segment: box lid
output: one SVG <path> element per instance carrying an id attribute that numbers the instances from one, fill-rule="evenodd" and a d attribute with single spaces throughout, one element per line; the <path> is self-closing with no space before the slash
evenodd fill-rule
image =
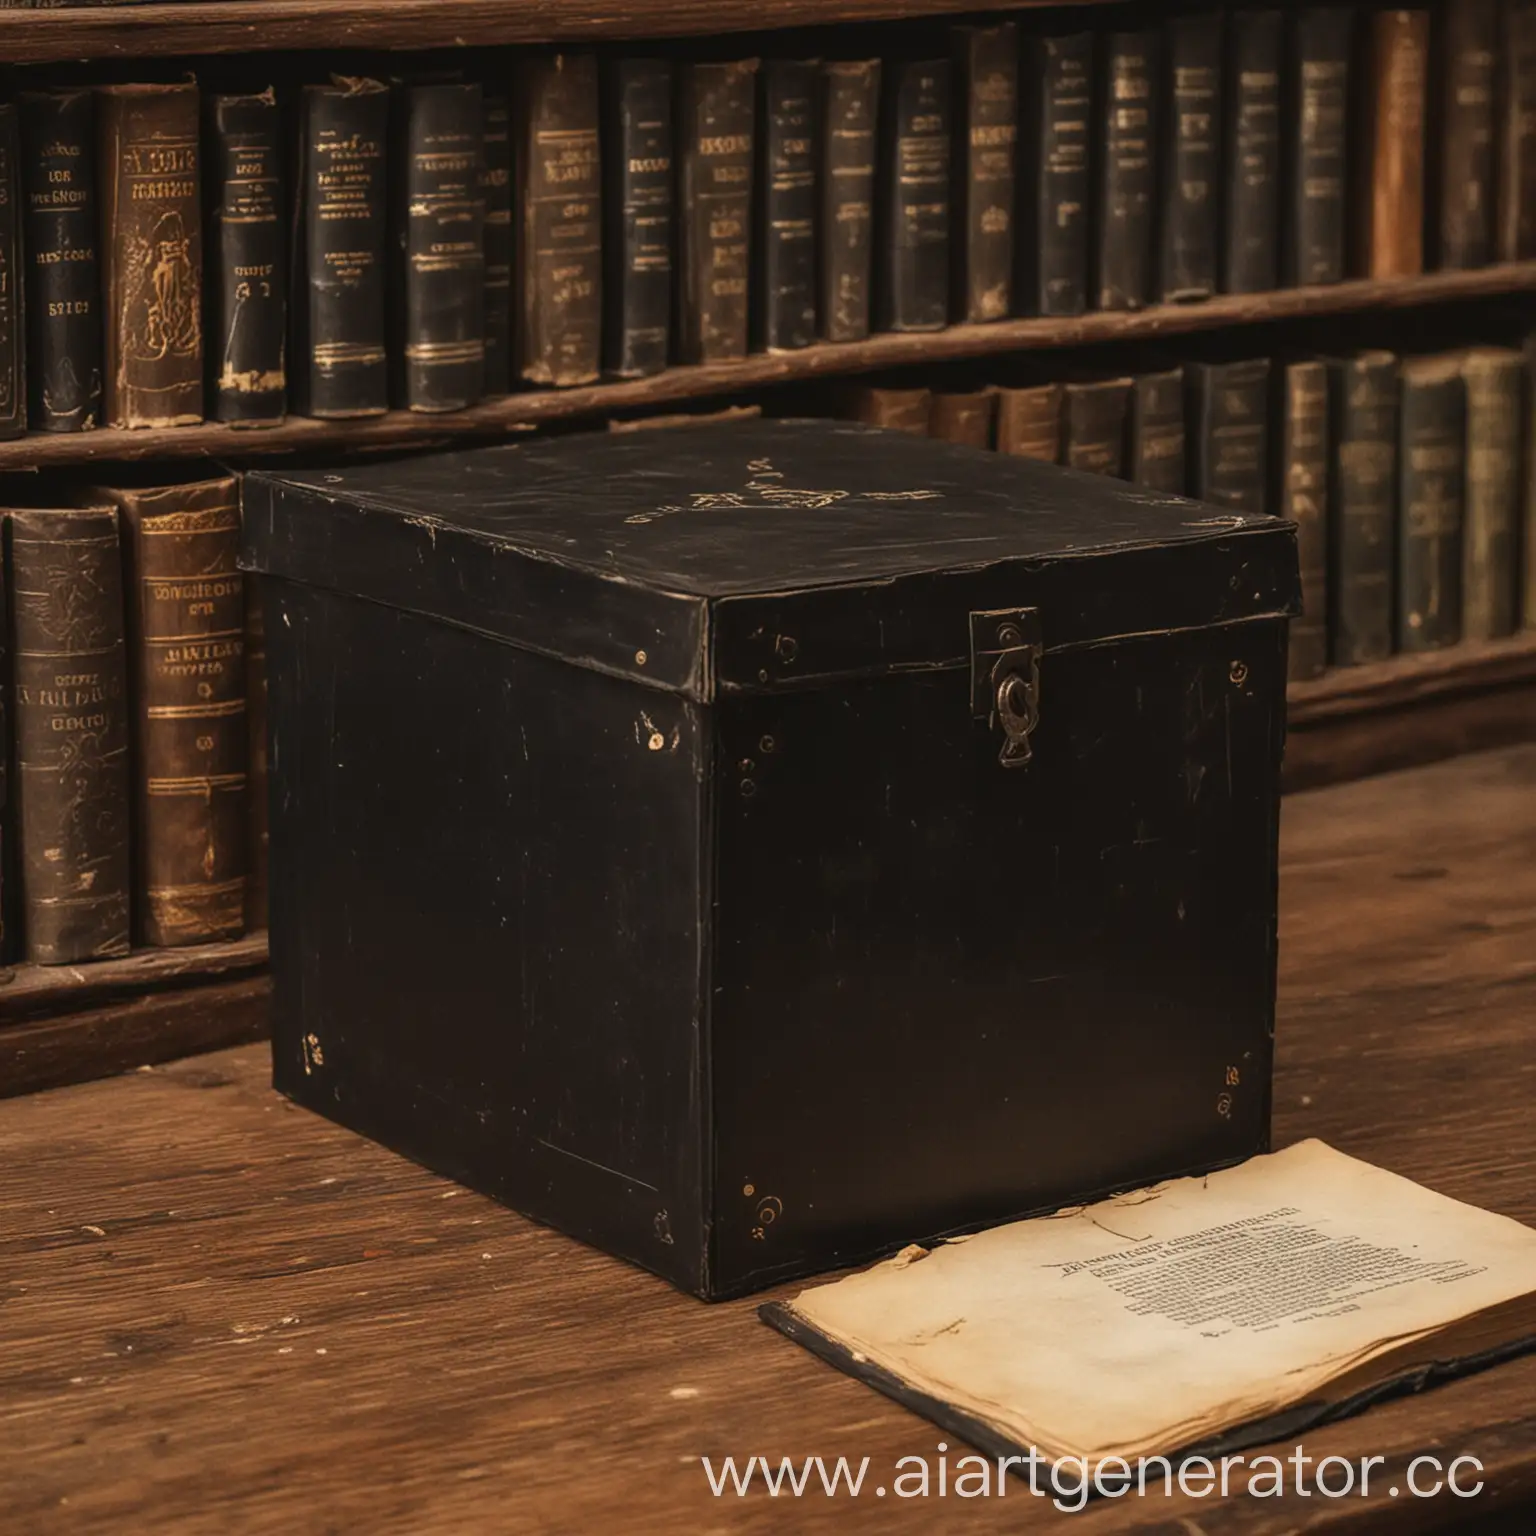
<path id="1" fill-rule="evenodd" d="M 1294 526 L 1275 518 L 1226 511 L 1053 466 L 843 422 L 752 420 L 624 434 L 580 435 L 324 471 L 250 473 L 245 479 L 243 568 L 382 602 L 580 665 L 707 701 L 718 691 L 772 689 L 885 672 L 969 666 L 971 611 L 1035 608 L 1045 651 L 1155 631 L 1193 628 L 1300 611 Z"/>

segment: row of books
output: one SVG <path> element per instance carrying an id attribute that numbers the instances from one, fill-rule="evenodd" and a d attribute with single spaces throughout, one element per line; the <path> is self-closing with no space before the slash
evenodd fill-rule
<path id="1" fill-rule="evenodd" d="M 567 386 L 772 351 L 1021 315 L 1063 316 L 1365 276 L 1387 277 L 1536 256 L 1536 0 L 1448 0 L 1442 10 L 1257 9 L 1181 14 L 1134 30 L 1062 32 L 1003 22 L 868 36 L 902 46 L 886 58 L 632 58 L 531 51 L 515 56 L 495 88 L 457 74 L 388 81 L 356 75 L 205 97 L 193 83 L 25 91 L 0 113 L 0 263 L 26 281 L 0 282 L 0 432 L 280 421 L 287 409 L 322 418 L 461 409 L 520 385 Z"/>
<path id="2" fill-rule="evenodd" d="M 851 392 L 844 407 L 860 420 L 1107 474 L 1237 511 L 1277 513 L 1298 523 L 1305 612 L 1291 627 L 1291 678 L 1315 677 L 1324 670 L 1444 647 L 1466 639 L 1496 639 L 1536 622 L 1536 407 L 1526 355 L 1512 347 L 1476 346 L 1407 359 L 1377 348 L 1334 359 L 1283 357 L 1191 362 L 1130 376 L 964 391 L 864 388 Z"/>
<path id="3" fill-rule="evenodd" d="M 265 687 L 260 615 L 236 566 L 240 534 L 239 479 L 226 475 L 180 483 L 78 487 L 59 505 L 12 508 L 4 513 L 10 636 L 8 705 L 10 793 L 0 796 L 5 811 L 5 955 L 46 965 L 119 957 L 137 946 L 175 946 L 230 939 L 265 925 Z"/>

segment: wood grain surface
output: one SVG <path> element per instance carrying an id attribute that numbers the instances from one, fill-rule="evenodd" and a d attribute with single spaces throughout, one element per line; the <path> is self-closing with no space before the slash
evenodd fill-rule
<path id="1" fill-rule="evenodd" d="M 870 1483 L 889 1482 L 900 1455 L 937 1456 L 938 1431 L 768 1331 L 747 1301 L 710 1308 L 288 1105 L 268 1090 L 266 1052 L 254 1046 L 0 1105 L 0 1528 L 22 1532 L 373 1533 L 1133 1530 L 1178 1536 L 1363 1530 L 1536 1529 L 1536 1358 L 1514 1363 L 1306 1436 L 1307 1455 L 1384 1456 L 1371 1498 L 1100 1501 L 1078 1516 L 1059 1515 L 1015 1480 L 1001 1500 L 727 1496 L 709 1495 L 699 1456 L 870 1456 Z M 1276 1144 L 1313 1134 L 1460 1198 L 1536 1223 L 1536 747 L 1522 747 L 1290 798 L 1284 803 Z M 1423 1453 L 1480 1457 L 1488 1486 L 1476 1500 L 1390 1498 L 1410 1458 Z"/>
<path id="2" fill-rule="evenodd" d="M 1199 303 L 1158 305 L 1139 311 L 1096 312 L 1066 319 L 1020 319 L 956 326 L 932 333 L 887 333 L 850 343 L 824 343 L 795 352 L 752 355 L 738 362 L 676 367 L 646 379 L 561 389 L 523 391 L 460 412 L 423 414 L 397 410 L 379 418 L 326 422 L 297 416 L 270 430 L 211 423 L 188 427 L 57 434 L 36 433 L 0 444 L 0 471 L 32 469 L 93 461 L 212 457 L 238 463 L 314 451 L 432 447 L 489 439 L 534 426 L 794 383 L 900 367 L 1102 343 L 1152 341 L 1163 337 L 1291 319 L 1413 308 L 1445 302 L 1536 290 L 1536 260 L 1393 280 L 1361 280 L 1254 295 L 1224 295 Z M 162 6 L 166 10 L 261 10 L 259 0 L 246 7 L 237 1 L 202 7 Z M 6 58 L 8 19 L 16 13 L 0 12 L 0 58 Z M 80 12 L 29 12 L 37 21 Z"/>

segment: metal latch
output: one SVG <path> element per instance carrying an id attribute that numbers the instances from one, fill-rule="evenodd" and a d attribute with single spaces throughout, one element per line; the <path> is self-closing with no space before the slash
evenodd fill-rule
<path id="1" fill-rule="evenodd" d="M 987 720 L 991 729 L 1001 728 L 1004 739 L 999 758 L 1002 767 L 1013 768 L 1028 765 L 1032 755 L 1030 738 L 1039 719 L 1041 632 L 1038 608 L 1018 608 L 970 613 L 972 696 L 973 718 Z"/>

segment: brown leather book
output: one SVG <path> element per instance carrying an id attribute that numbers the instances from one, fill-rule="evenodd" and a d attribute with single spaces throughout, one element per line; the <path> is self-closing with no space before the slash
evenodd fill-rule
<path id="1" fill-rule="evenodd" d="M 247 857 L 247 691 L 243 578 L 236 567 L 240 533 L 238 480 L 227 477 L 145 489 L 101 488 L 90 496 L 116 505 L 124 534 L 129 648 L 133 703 L 136 807 L 136 938 L 150 946 L 176 946 L 235 937 L 244 929 Z"/>
<path id="2" fill-rule="evenodd" d="M 974 391 L 934 393 L 930 410 L 929 435 L 935 438 L 981 448 L 992 448 L 996 405 L 995 391 L 986 388 Z"/>
<path id="3" fill-rule="evenodd" d="M 268 927 L 268 852 L 269 848 L 266 648 L 264 616 L 260 576 L 245 575 L 245 670 L 248 756 L 247 875 L 245 906 L 245 930 L 256 931 Z"/>
<path id="4" fill-rule="evenodd" d="M 865 386 L 851 391 L 847 413 L 852 418 L 870 425 L 907 432 L 916 435 L 927 435 L 930 427 L 932 394 L 927 388 L 897 389 Z"/>
<path id="5" fill-rule="evenodd" d="M 1462 593 L 1462 634 L 1464 639 L 1492 639 L 1511 635 L 1516 625 L 1518 590 L 1516 559 L 1521 497 L 1521 425 L 1524 359 L 1518 349 L 1488 346 L 1468 348 L 1462 359 L 1466 420 Z"/>
<path id="6" fill-rule="evenodd" d="M 998 451 L 1051 463 L 1059 462 L 1061 444 L 1062 386 L 1057 383 L 1023 388 L 1006 388 L 998 390 L 996 439 Z"/>
<path id="7" fill-rule="evenodd" d="M 125 85 L 102 87 L 98 97 L 98 179 L 104 231 L 105 346 L 104 415 L 109 426 L 129 428 L 189 425 L 203 420 L 202 260 L 199 155 L 199 94 L 195 84 Z"/>
<path id="8" fill-rule="evenodd" d="M 1504 262 L 1536 257 L 1536 0 L 1506 0 L 1501 13 L 1497 163 L 1496 259 Z"/>
<path id="9" fill-rule="evenodd" d="M 1428 72 L 1429 12 L 1420 10 L 1383 10 L 1369 16 L 1361 163 L 1365 180 L 1359 192 L 1360 246 L 1358 268 L 1363 277 L 1388 278 L 1416 275 L 1423 271 L 1426 85 Z"/>

